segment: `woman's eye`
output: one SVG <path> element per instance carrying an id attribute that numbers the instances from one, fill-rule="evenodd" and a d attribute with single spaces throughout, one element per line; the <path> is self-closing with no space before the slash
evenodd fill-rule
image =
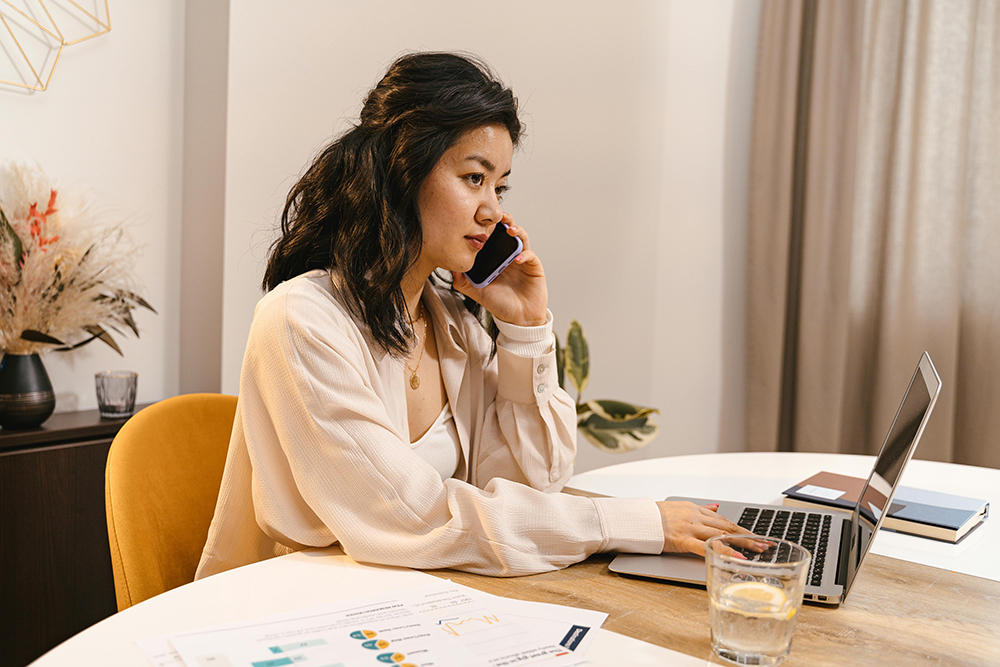
<path id="1" fill-rule="evenodd" d="M 502 201 L 505 194 L 509 191 L 510 187 L 505 185 L 503 186 L 498 186 L 495 190 L 498 200 Z"/>
<path id="2" fill-rule="evenodd" d="M 466 177 L 472 185 L 477 186 L 477 187 L 483 184 L 485 178 L 484 174 L 477 173 L 475 174 L 471 174 Z"/>

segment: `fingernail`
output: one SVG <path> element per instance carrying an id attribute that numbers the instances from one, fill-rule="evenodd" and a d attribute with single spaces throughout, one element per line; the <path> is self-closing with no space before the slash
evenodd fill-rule
<path id="1" fill-rule="evenodd" d="M 747 557 L 742 554 L 738 552 L 735 552 L 731 555 L 736 558 L 740 559 L 747 560 Z"/>

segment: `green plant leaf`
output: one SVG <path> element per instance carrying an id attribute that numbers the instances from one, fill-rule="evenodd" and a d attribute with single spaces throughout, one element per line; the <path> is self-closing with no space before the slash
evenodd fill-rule
<path id="1" fill-rule="evenodd" d="M 602 399 L 601 400 L 587 401 L 593 412 L 610 421 L 626 421 L 645 416 L 655 413 L 659 413 L 659 409 L 640 406 L 616 400 Z"/>
<path id="2" fill-rule="evenodd" d="M 618 421 L 609 421 L 591 412 L 582 418 L 578 416 L 578 426 L 586 426 L 611 431 L 624 431 L 642 427 L 647 424 L 648 417 L 638 417 L 632 420 Z"/>
<path id="3" fill-rule="evenodd" d="M 619 441 L 611 434 L 596 429 L 582 428 L 581 426 L 580 430 L 590 442 L 600 449 L 612 452 L 617 452 L 621 451 Z"/>
<path id="4" fill-rule="evenodd" d="M 581 326 L 577 321 L 573 320 L 570 324 L 567 340 L 567 347 L 565 353 L 565 372 L 569 377 L 578 394 L 582 394 L 587 384 L 589 376 L 589 352 L 588 345 Z"/>
<path id="5" fill-rule="evenodd" d="M 627 430 L 645 425 L 649 415 L 660 412 L 656 409 L 639 406 L 623 402 L 605 399 L 588 401 L 577 406 L 578 422 L 580 426 L 586 425 L 606 430 Z"/>
<path id="6" fill-rule="evenodd" d="M 555 341 L 556 363 L 557 378 L 559 387 L 565 389 L 565 350 L 561 346 L 557 335 L 554 335 Z"/>
<path id="7" fill-rule="evenodd" d="M 616 453 L 623 453 L 644 447 L 654 440 L 660 427 L 654 423 L 649 423 L 644 426 L 636 428 L 620 430 L 606 430 L 591 426 L 582 427 L 579 429 L 589 441 L 600 449 Z"/>
<path id="8" fill-rule="evenodd" d="M 568 377 L 578 393 L 577 404 L 578 430 L 594 445 L 600 449 L 611 452 L 627 452 L 646 446 L 656 437 L 660 428 L 650 417 L 660 410 L 615 400 L 604 399 L 581 402 L 579 396 L 587 385 L 589 374 L 589 347 L 580 324 L 574 319 L 570 325 L 565 349 L 561 347 L 556 336 L 557 369 L 560 377 L 560 386 L 563 386 L 563 372 Z"/>
<path id="9" fill-rule="evenodd" d="M 605 399 L 591 401 L 578 405 L 578 428 L 592 444 L 605 451 L 624 452 L 635 450 L 649 444 L 658 434 L 659 426 L 649 417 L 658 410 Z"/>

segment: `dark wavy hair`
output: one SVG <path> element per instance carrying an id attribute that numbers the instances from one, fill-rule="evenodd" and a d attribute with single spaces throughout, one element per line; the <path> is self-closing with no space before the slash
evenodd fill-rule
<path id="1" fill-rule="evenodd" d="M 500 83 L 484 62 L 469 56 L 449 53 L 414 53 L 398 58 L 366 98 L 357 124 L 323 149 L 289 193 L 281 218 L 281 235 L 272 247 L 262 285 L 268 291 L 282 282 L 313 269 L 339 269 L 350 309 L 367 324 L 375 340 L 388 352 L 405 354 L 409 349 L 410 324 L 401 287 L 404 276 L 420 255 L 422 236 L 417 201 L 418 190 L 447 149 L 467 131 L 486 125 L 499 124 L 507 129 L 516 148 L 522 131 L 516 100 L 511 90 Z M 479 316 L 478 305 L 466 303 Z"/>

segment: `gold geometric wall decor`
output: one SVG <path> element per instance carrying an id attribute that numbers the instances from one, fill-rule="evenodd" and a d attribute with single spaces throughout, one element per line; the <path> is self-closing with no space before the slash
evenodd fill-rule
<path id="1" fill-rule="evenodd" d="M 108 0 L 0 0 L 0 83 L 32 91 L 46 91 L 65 47 L 105 34 L 111 30 Z"/>
<path id="2" fill-rule="evenodd" d="M 67 46 L 75 44 L 107 33 L 111 28 L 107 0 L 83 0 L 83 5 L 74 0 L 35 0 L 45 7 L 52 17 Z"/>
<path id="3" fill-rule="evenodd" d="M 0 70 L 0 82 L 13 86 L 36 90 L 46 89 L 65 45 L 53 21 L 44 12 L 44 6 L 37 2 L 32 6 L 18 7 L 9 0 L 0 0 L 0 21 L 6 30 L 0 31 L 0 46 L 6 59 L 1 65 L 10 65 Z"/>

